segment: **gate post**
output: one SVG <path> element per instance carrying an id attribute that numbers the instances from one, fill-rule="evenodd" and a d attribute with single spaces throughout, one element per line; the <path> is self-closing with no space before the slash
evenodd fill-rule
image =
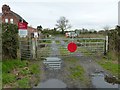
<path id="1" fill-rule="evenodd" d="M 32 48 L 31 46 L 31 52 L 34 60 L 35 59 L 37 58 L 37 38 L 32 38 L 32 44 L 31 42 L 32 46 L 31 44 Z"/>
<path id="2" fill-rule="evenodd" d="M 106 55 L 108 50 L 108 36 L 106 36 L 105 39 L 104 51 L 104 55 Z"/>
<path id="3" fill-rule="evenodd" d="M 19 47 L 17 54 L 17 58 L 21 60 L 21 41 L 19 36 L 18 35 Z"/>
<path id="4" fill-rule="evenodd" d="M 34 60 L 35 58 L 35 48 L 36 50 L 35 45 L 35 41 L 33 37 L 32 40 L 32 46 L 31 44 L 32 48 L 31 47 L 32 51 L 31 49 L 32 54 Z"/>

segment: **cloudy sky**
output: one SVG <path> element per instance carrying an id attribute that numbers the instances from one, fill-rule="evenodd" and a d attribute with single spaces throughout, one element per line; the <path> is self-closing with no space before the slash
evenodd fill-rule
<path id="1" fill-rule="evenodd" d="M 3 0 L 1 1 L 0 2 L 0 6 L 1 8 L 3 4 L 8 4 L 11 8 L 11 10 L 15 12 L 24 18 L 29 24 L 30 25 L 36 28 L 38 25 L 42 25 L 43 28 L 54 28 L 56 23 L 56 20 L 58 20 L 60 16 L 64 16 L 69 20 L 71 25 L 72 25 L 72 29 L 79 29 L 83 28 L 92 29 L 97 29 L 95 30 L 103 29 L 103 27 L 108 26 L 112 28 L 116 26 L 118 23 L 118 1 L 120 0 Z"/>

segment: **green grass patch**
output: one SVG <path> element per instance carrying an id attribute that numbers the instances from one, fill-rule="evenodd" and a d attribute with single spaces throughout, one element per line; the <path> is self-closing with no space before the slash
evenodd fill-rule
<path id="1" fill-rule="evenodd" d="M 2 83 L 5 84 L 11 83 L 15 81 L 16 77 L 15 79 L 15 75 L 11 74 L 2 73 Z"/>
<path id="2" fill-rule="evenodd" d="M 73 57 L 64 57 L 63 59 L 65 63 L 66 61 L 67 65 L 67 69 L 69 72 L 69 73 L 68 77 L 72 79 L 73 80 L 82 82 L 86 84 L 87 85 L 89 85 L 89 80 L 87 76 L 85 74 L 84 68 L 81 66 L 80 66 L 79 62 L 80 58 L 75 56 L 71 56 Z"/>
<path id="3" fill-rule="evenodd" d="M 23 75 L 27 75 L 30 74 L 30 71 L 25 69 L 21 69 L 19 73 Z"/>
<path id="4" fill-rule="evenodd" d="M 38 64 L 34 64 L 30 66 L 30 71 L 34 74 L 39 74 L 40 73 L 40 69 L 38 67 L 40 66 Z"/>
<path id="5" fill-rule="evenodd" d="M 80 66 L 74 66 L 76 67 L 71 67 L 69 70 L 71 74 L 70 73 L 70 78 L 77 80 L 77 79 L 82 80 L 84 80 L 84 69 Z"/>
<path id="6" fill-rule="evenodd" d="M 17 82 L 18 87 L 16 88 L 30 88 L 29 81 L 29 79 L 28 78 L 24 78 L 22 79 L 17 81 Z"/>
<path id="7" fill-rule="evenodd" d="M 23 61 L 15 59 L 16 60 L 4 60 L 2 63 L 2 69 L 3 73 L 7 73 L 14 69 L 15 68 L 21 68 L 27 66 L 28 61 Z"/>

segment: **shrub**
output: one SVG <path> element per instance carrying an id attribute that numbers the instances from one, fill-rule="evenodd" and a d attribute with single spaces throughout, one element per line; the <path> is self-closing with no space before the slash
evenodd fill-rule
<path id="1" fill-rule="evenodd" d="M 3 54 L 2 52 L 3 58 L 4 59 L 6 59 L 15 58 L 13 59 L 17 58 L 17 54 L 18 42 L 18 29 L 16 25 L 12 24 L 5 24 L 7 23 L 4 24 L 3 22 L 2 27 L 2 31 L 3 29 L 2 34 L 2 48 Z"/>

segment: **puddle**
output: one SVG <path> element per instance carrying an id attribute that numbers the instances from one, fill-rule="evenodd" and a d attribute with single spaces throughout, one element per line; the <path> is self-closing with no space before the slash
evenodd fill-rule
<path id="1" fill-rule="evenodd" d="M 120 84 L 120 80 L 119 80 L 115 77 L 110 77 L 106 75 L 105 77 L 105 81 L 114 85 L 115 84 Z"/>
<path id="2" fill-rule="evenodd" d="M 113 79 L 107 76 L 107 77 L 102 73 L 93 73 L 95 74 L 91 74 L 92 78 L 92 83 L 95 88 L 118 88 L 118 84 L 116 83 L 114 79 L 116 78 Z"/>
<path id="3" fill-rule="evenodd" d="M 36 88 L 67 88 L 67 85 L 63 82 L 61 80 L 55 79 L 50 79 L 44 82 L 39 84 Z"/>

